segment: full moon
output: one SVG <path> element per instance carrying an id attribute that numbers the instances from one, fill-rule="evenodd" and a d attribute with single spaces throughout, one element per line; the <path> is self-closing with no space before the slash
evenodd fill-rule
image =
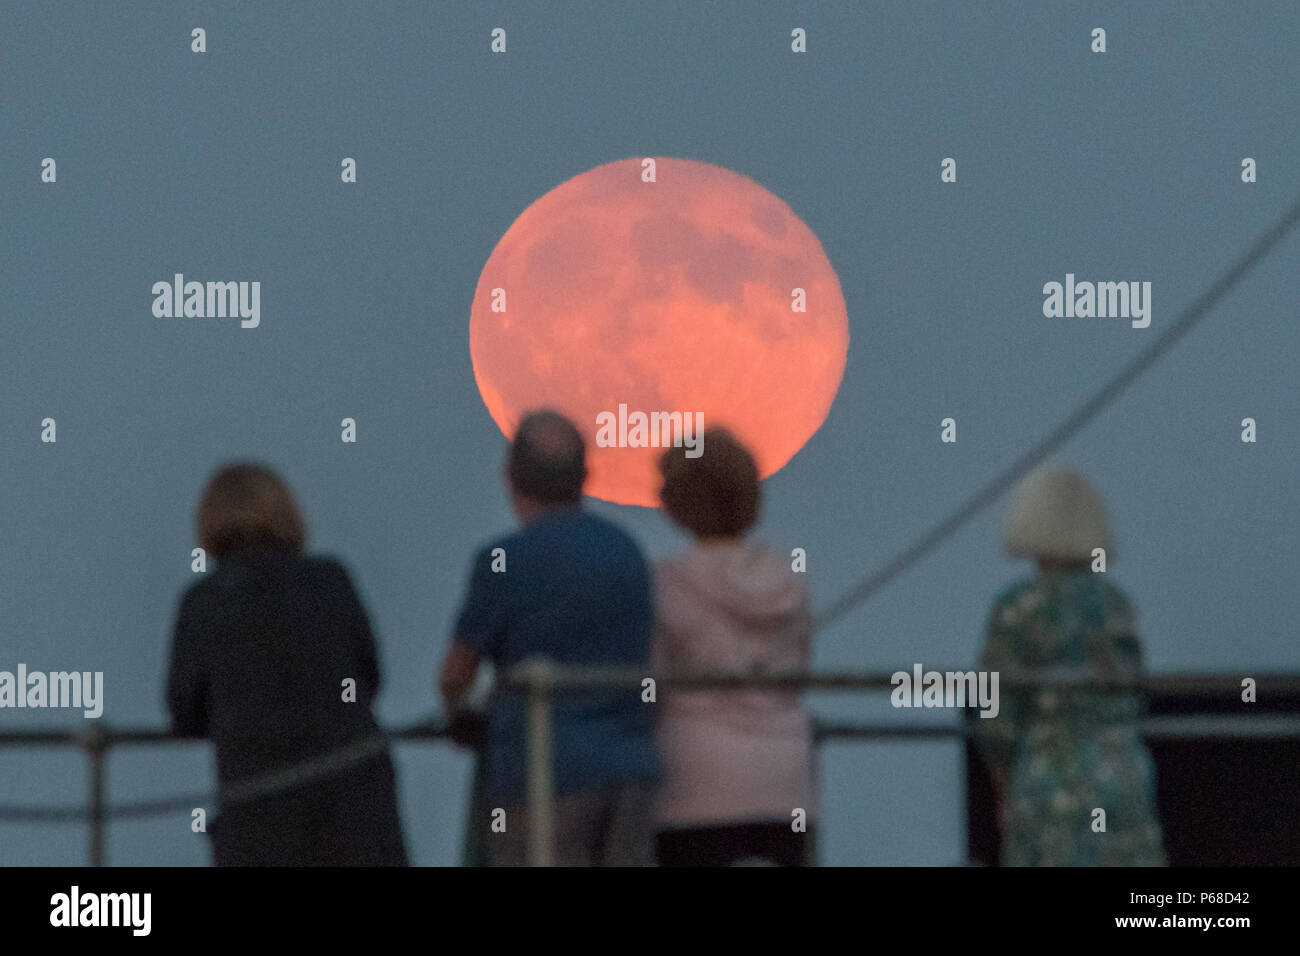
<path id="1" fill-rule="evenodd" d="M 480 394 L 497 426 L 509 438 L 525 412 L 550 407 L 571 417 L 586 439 L 590 476 L 585 493 L 614 503 L 657 506 L 661 447 L 599 447 L 597 415 L 627 412 L 701 414 L 705 429 L 725 425 L 752 450 L 763 478 L 782 468 L 821 427 L 844 373 L 849 339 L 847 315 L 839 281 L 817 237 L 781 199 L 743 175 L 704 162 L 656 156 L 653 181 L 644 181 L 641 158 L 603 164 L 562 183 L 529 205 L 500 239 L 480 275 L 472 306 L 469 332 L 471 359 Z"/>

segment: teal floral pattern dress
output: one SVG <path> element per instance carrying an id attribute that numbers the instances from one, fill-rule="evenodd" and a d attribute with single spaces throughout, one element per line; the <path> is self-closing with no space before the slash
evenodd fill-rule
<path id="1" fill-rule="evenodd" d="M 1000 783 L 1003 803 L 1002 862 L 1003 866 L 1160 866 L 1166 864 L 1155 804 L 1153 762 L 1137 731 L 1144 704 L 1139 693 L 1089 690 L 1011 689 L 1004 682 L 1014 679 L 1132 680 L 1141 673 L 1141 651 L 1129 600 L 1103 576 L 1087 570 L 1043 573 L 1009 587 L 998 596 L 988 622 L 988 641 L 979 667 L 1000 673 L 1000 712 L 996 718 L 975 718 L 978 745 Z M 1097 808 L 1105 811 L 1103 833 L 1099 831 Z"/>

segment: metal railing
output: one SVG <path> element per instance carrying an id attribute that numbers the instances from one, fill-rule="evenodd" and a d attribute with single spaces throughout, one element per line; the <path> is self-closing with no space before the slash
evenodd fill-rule
<path id="1" fill-rule="evenodd" d="M 88 823 L 88 858 L 91 866 L 106 865 L 106 828 L 110 820 L 154 816 L 218 802 L 214 791 L 200 791 L 113 805 L 107 803 L 106 762 L 112 749 L 121 746 L 156 746 L 199 741 L 158 729 L 114 728 L 97 721 L 83 730 L 0 730 L 0 746 L 41 747 L 75 746 L 83 750 L 88 763 L 88 791 L 84 807 L 0 806 L 0 822 Z M 552 865 L 555 858 L 554 832 L 555 804 L 552 746 L 552 708 L 557 692 L 586 689 L 640 689 L 648 675 L 644 670 L 620 668 L 564 668 L 542 660 L 526 662 L 502 677 L 502 687 L 524 694 L 527 702 L 527 773 L 530 822 L 528 856 L 531 865 Z M 334 773 L 395 743 L 442 741 L 451 737 L 446 722 L 429 719 L 398 728 L 308 761 L 224 788 L 219 801 L 225 805 L 252 801 Z M 895 672 L 841 673 L 814 674 L 691 674 L 656 680 L 656 690 L 776 688 L 811 691 L 864 691 L 893 689 Z M 1300 715 L 1202 715 L 1182 717 L 1147 717 L 1140 727 L 1146 740 L 1189 738 L 1300 738 Z M 1136 691 L 1217 702 L 1240 699 L 1240 677 L 1186 674 L 1154 676 L 1136 682 L 1000 681 L 1000 689 L 1059 689 L 1066 692 L 1112 693 Z M 907 724 L 826 722 L 814 721 L 815 745 L 836 739 L 951 739 L 969 736 L 968 722 Z M 1257 686 L 1272 696 L 1300 696 L 1300 674 L 1256 675 Z"/>
<path id="2" fill-rule="evenodd" d="M 553 866 L 555 858 L 554 826 L 555 814 L 551 714 L 557 690 L 604 689 L 640 690 L 648 676 L 644 670 L 624 668 L 562 668 L 543 658 L 522 663 L 505 676 L 504 685 L 527 696 L 527 774 L 529 818 L 528 861 L 533 866 Z M 1000 680 L 1000 687 L 1009 690 L 1055 689 L 1065 693 L 1166 693 L 1218 701 L 1240 699 L 1242 688 L 1240 677 L 1219 675 L 1166 675 L 1131 681 L 1063 680 Z M 668 681 L 672 689 L 779 689 L 824 691 L 893 689 L 897 672 L 853 673 L 803 674 L 680 674 Z M 1300 717 L 1219 717 L 1209 722 L 1212 727 L 1226 731 L 1209 733 L 1203 717 L 1190 733 L 1179 718 L 1165 718 L 1143 725 L 1144 737 L 1213 736 L 1247 737 L 1270 736 L 1300 737 Z M 965 737 L 970 729 L 964 721 L 952 726 L 848 728 L 847 737 L 894 736 Z M 1266 681 L 1270 694 L 1300 694 L 1300 675 L 1272 675 L 1255 680 L 1257 686 Z M 833 726 L 823 724 L 818 727 L 817 743 L 838 734 Z M 972 673 L 968 670 L 938 673 Z"/>

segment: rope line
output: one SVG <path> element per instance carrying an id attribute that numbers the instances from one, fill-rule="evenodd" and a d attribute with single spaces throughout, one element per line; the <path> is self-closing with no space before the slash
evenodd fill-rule
<path id="1" fill-rule="evenodd" d="M 1042 440 L 909 547 L 847 592 L 817 616 L 815 629 L 819 630 L 838 621 L 913 565 L 991 504 L 1049 455 L 1080 431 L 1089 421 L 1110 404 L 1166 352 L 1181 339 L 1292 230 L 1300 219 L 1300 199 L 1277 221 L 1169 327 Z"/>
<path id="2" fill-rule="evenodd" d="M 267 796 L 288 792 L 337 773 L 351 766 L 384 753 L 390 742 L 387 735 L 363 739 L 347 746 L 311 759 L 228 785 L 221 790 L 214 789 L 121 803 L 103 809 L 105 819 L 131 819 L 208 808 L 225 810 L 237 805 L 255 802 Z M 0 805 L 0 821 L 68 822 L 89 819 L 90 813 L 86 807 L 63 807 Z"/>

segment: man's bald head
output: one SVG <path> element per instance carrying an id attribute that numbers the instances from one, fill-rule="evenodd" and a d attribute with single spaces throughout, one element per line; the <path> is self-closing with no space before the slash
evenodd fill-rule
<path id="1" fill-rule="evenodd" d="M 575 425 L 565 417 L 549 409 L 526 414 L 517 428 L 510 451 L 508 476 L 515 493 L 546 505 L 560 505 L 580 502 L 586 477 L 584 440 Z"/>

